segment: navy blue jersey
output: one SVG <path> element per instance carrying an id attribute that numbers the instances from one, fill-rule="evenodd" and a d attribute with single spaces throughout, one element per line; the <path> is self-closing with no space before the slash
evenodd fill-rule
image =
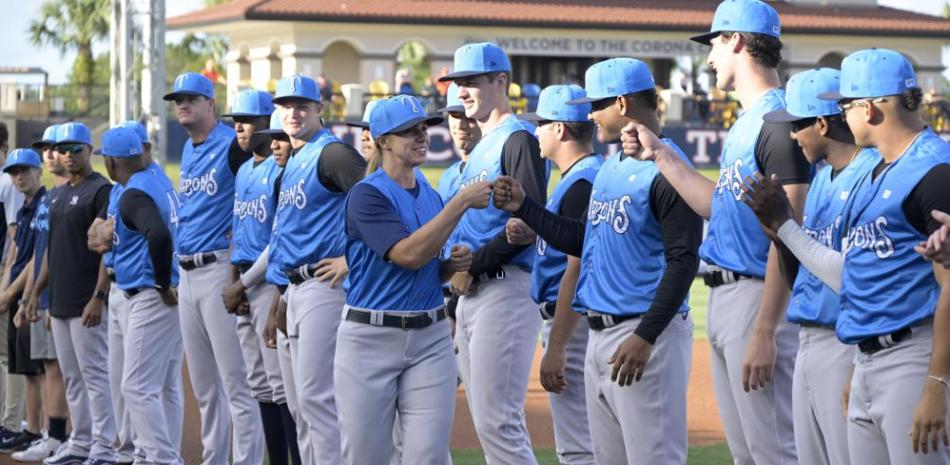
<path id="1" fill-rule="evenodd" d="M 35 219 L 41 204 L 45 201 L 46 193 L 45 187 L 41 186 L 30 202 L 24 204 L 17 213 L 16 228 L 14 239 L 17 248 L 17 252 L 11 270 L 11 282 L 17 278 L 27 265 L 31 259 L 33 255 L 35 244 L 35 238 L 37 225 Z"/>
<path id="2" fill-rule="evenodd" d="M 178 213 L 180 218 L 177 246 L 179 255 L 190 255 L 228 249 L 232 230 L 232 213 L 235 179 L 229 164 L 229 148 L 236 135 L 233 129 L 219 122 L 209 134 L 207 139 L 197 146 L 193 145 L 190 138 L 185 144 L 182 156 L 180 186 L 181 209 Z"/>
<path id="3" fill-rule="evenodd" d="M 34 232 L 34 240 L 33 251 L 34 251 L 33 274 L 34 282 L 37 280 L 42 266 L 42 259 L 48 248 L 49 238 L 50 194 L 60 188 L 58 187 L 53 189 L 50 193 L 45 193 L 41 196 L 35 213 L 32 220 L 32 228 Z M 48 286 L 40 294 L 38 305 L 38 309 L 44 310 L 49 308 Z"/>
<path id="4" fill-rule="evenodd" d="M 273 198 L 274 184 L 281 170 L 272 156 L 258 163 L 253 158 L 246 161 L 239 169 L 236 180 L 233 215 L 233 230 L 231 262 L 235 264 L 252 264 L 268 244 L 273 224 L 273 218 L 276 205 Z"/>
<path id="5" fill-rule="evenodd" d="M 108 206 L 107 209 L 107 219 L 116 220 L 119 208 L 119 200 L 124 189 L 125 188 L 121 184 L 115 183 L 110 193 Z M 114 268 L 114 252 L 110 249 L 103 254 L 103 258 L 105 266 L 110 269 Z M 115 242 L 115 232 L 113 229 L 113 242 Z"/>
<path id="6" fill-rule="evenodd" d="M 156 286 L 154 267 L 149 253 L 148 242 L 143 232 L 132 230 L 124 222 L 121 214 L 116 214 L 115 219 L 115 228 L 113 236 L 113 267 L 116 277 L 116 285 L 124 290 Z M 179 202 L 177 194 L 162 177 L 149 170 L 142 170 L 133 174 L 124 187 L 123 193 L 131 189 L 137 189 L 147 194 L 155 203 L 165 225 L 168 229 L 174 242 L 178 225 L 178 216 Z M 178 269 L 176 257 L 173 252 L 171 259 L 173 263 L 171 267 L 171 285 L 176 286 L 178 282 Z"/>

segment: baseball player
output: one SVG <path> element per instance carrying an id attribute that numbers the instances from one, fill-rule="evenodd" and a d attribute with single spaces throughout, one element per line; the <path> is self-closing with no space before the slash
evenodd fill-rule
<path id="1" fill-rule="evenodd" d="M 534 251 L 529 247 L 508 244 L 504 229 L 510 214 L 490 206 L 484 210 L 468 210 L 449 241 L 450 245 L 462 244 L 473 250 L 474 260 L 468 271 L 456 273 L 451 280 L 452 291 L 461 295 L 457 309 L 456 343 L 458 347 L 458 363 L 476 430 L 488 463 L 536 464 L 524 419 L 524 404 L 529 374 L 540 328 L 541 319 L 527 291 L 530 287 L 530 271 Z M 511 64 L 502 49 L 493 43 L 476 43 L 462 46 L 455 52 L 454 71 L 439 80 L 456 82 L 466 117 L 477 121 L 482 137 L 471 153 L 461 175 L 460 192 L 474 183 L 493 180 L 503 174 L 516 178 L 524 185 L 529 197 L 543 203 L 546 197 L 545 163 L 541 158 L 537 140 L 511 112 L 507 92 L 511 78 Z M 472 284 L 478 278 L 477 292 L 471 293 Z"/>
<path id="2" fill-rule="evenodd" d="M 228 448 L 230 443 L 234 465 L 257 465 L 263 460 L 264 442 L 259 407 L 251 395 L 239 338 L 236 331 L 236 316 L 227 312 L 220 293 L 231 281 L 228 247 L 231 234 L 235 178 L 240 166 L 246 161 L 246 153 L 235 143 L 235 131 L 216 120 L 213 84 L 206 78 L 196 73 L 183 73 L 176 78 L 172 92 L 165 96 L 165 100 L 174 100 L 176 117 L 190 136 L 184 147 L 181 164 L 179 217 L 176 246 L 180 266 L 179 309 L 183 341 L 192 387 L 199 405 L 202 425 L 203 465 L 225 465 L 228 461 Z"/>
<path id="3" fill-rule="evenodd" d="M 51 324 L 57 355 L 65 382 L 66 395 L 73 432 L 67 449 L 43 461 L 48 465 L 65 465 L 89 462 L 96 465 L 114 463 L 116 434 L 108 372 L 107 325 L 101 325 L 102 317 L 109 318 L 105 305 L 109 281 L 100 254 L 88 249 L 87 231 L 98 214 L 107 208 L 112 184 L 90 167 L 91 133 L 82 123 L 64 123 L 57 127 L 54 145 L 59 161 L 68 174 L 69 181 L 50 193 L 49 244 L 28 303 L 28 318 L 33 320 L 41 293 L 49 286 Z"/>
<path id="4" fill-rule="evenodd" d="M 290 282 L 286 292 L 288 337 L 297 337 L 297 355 L 293 361 L 297 396 L 302 420 L 309 427 L 308 436 L 316 465 L 341 463 L 341 441 L 333 389 L 333 359 L 337 330 L 345 297 L 340 285 L 348 270 L 343 255 L 342 218 L 344 197 L 366 172 L 366 161 L 355 149 L 343 143 L 322 126 L 320 117 L 322 106 L 316 83 L 310 78 L 298 75 L 278 80 L 274 102 L 281 117 L 282 127 L 295 150 L 283 171 L 269 258 Z"/>
<path id="5" fill-rule="evenodd" d="M 731 452 L 737 464 L 793 464 L 796 460 L 791 408 L 792 376 L 798 339 L 795 327 L 783 317 L 789 291 L 781 272 L 777 251 L 762 231 L 753 213 L 741 203 L 741 180 L 753 173 L 776 174 L 783 182 L 796 212 L 801 212 L 810 179 L 810 168 L 798 145 L 788 137 L 792 127 L 787 123 L 763 123 L 763 114 L 784 107 L 784 95 L 776 68 L 781 60 L 780 21 L 775 9 L 760 0 L 725 0 L 717 9 L 710 32 L 692 39 L 712 47 L 706 63 L 716 74 L 716 85 L 723 90 L 735 90 L 743 111 L 724 141 L 719 181 L 711 182 L 673 151 L 658 152 L 664 159 L 656 159 L 656 166 L 696 212 L 709 220 L 708 230 L 699 254 L 710 265 L 704 278 L 710 290 L 707 330 L 712 347 L 712 370 L 717 402 Z M 641 149 L 632 124 L 623 139 L 635 150 Z"/>
<path id="6" fill-rule="evenodd" d="M 360 152 L 363 157 L 367 159 L 371 158 L 373 156 L 375 149 L 375 145 L 369 127 L 369 117 L 371 112 L 377 101 L 374 100 L 367 103 L 361 120 L 351 122 L 349 121 L 345 123 L 348 126 L 359 128 L 361 129 L 360 138 Z"/>
<path id="7" fill-rule="evenodd" d="M 115 222 L 112 250 L 112 262 L 115 278 L 115 287 L 126 296 L 123 335 L 123 360 L 121 386 L 140 459 L 145 463 L 178 464 L 181 460 L 173 430 L 181 428 L 180 399 L 166 395 L 165 383 L 180 384 L 180 380 L 168 376 L 171 366 L 180 371 L 179 358 L 174 354 L 181 353 L 181 335 L 175 287 L 178 280 L 177 264 L 174 260 L 174 239 L 177 226 L 179 204 L 177 195 L 166 178 L 158 174 L 145 162 L 140 137 L 133 128 L 117 127 L 104 133 L 101 151 L 108 174 L 123 188 L 116 198 L 110 199 L 110 215 Z"/>
<path id="8" fill-rule="evenodd" d="M 801 268 L 789 277 L 794 283 L 786 318 L 791 322 L 800 325 L 799 346 L 793 379 L 793 407 L 796 448 L 800 462 L 819 465 L 847 465 L 851 463 L 848 455 L 845 417 L 838 413 L 841 393 L 849 381 L 854 357 L 854 348 L 837 340 L 834 329 L 840 310 L 839 295 L 806 269 Z M 863 149 L 855 145 L 853 136 L 834 102 L 819 99 L 818 95 L 839 89 L 839 71 L 827 68 L 816 68 L 792 76 L 787 84 L 787 107 L 765 114 L 765 122 L 792 123 L 792 138 L 798 142 L 809 162 L 816 167 L 823 162 L 812 183 L 805 204 L 803 226 L 805 232 L 827 246 L 841 251 L 843 231 L 859 183 L 880 159 L 875 149 Z M 792 255 L 789 260 L 798 264 Z"/>
<path id="9" fill-rule="evenodd" d="M 585 315 L 591 330 L 585 360 L 585 386 L 590 434 L 596 464 L 630 464 L 685 463 L 687 446 L 686 395 L 692 351 L 692 322 L 688 314 L 688 291 L 698 267 L 697 249 L 701 240 L 702 222 L 653 164 L 622 152 L 606 160 L 594 179 L 585 223 L 544 210 L 536 202 L 524 201 L 520 187 L 504 178 L 496 182 L 495 203 L 513 211 L 546 241 L 547 250 L 553 248 L 582 259 L 574 307 Z M 632 122 L 652 134 L 661 130 L 657 115 L 658 98 L 650 70 L 641 60 L 616 58 L 593 65 L 586 73 L 586 96 L 570 102 L 591 104 L 590 118 L 598 125 L 600 139 L 607 144 L 618 141 L 624 125 Z M 571 318 L 554 322 L 566 332 L 573 330 Z"/>
<path id="10" fill-rule="evenodd" d="M 839 89 L 820 96 L 836 101 L 859 146 L 876 148 L 882 157 L 856 189 L 841 253 L 811 238 L 790 216 L 779 182 L 760 176 L 745 188 L 747 200 L 768 230 L 773 232 L 813 274 L 841 294 L 841 311 L 835 328 L 840 341 L 858 346 L 848 404 L 847 433 L 851 464 L 950 464 L 947 433 L 947 380 L 950 375 L 950 344 L 948 340 L 950 272 L 939 265 L 929 264 L 913 248 L 940 227 L 930 212 L 950 209 L 950 145 L 921 123 L 917 112 L 922 96 L 911 64 L 900 53 L 883 48 L 858 51 L 843 59 Z"/>
<path id="11" fill-rule="evenodd" d="M 24 198 L 24 203 L 17 213 L 16 232 L 11 252 L 13 258 L 7 264 L 4 271 L 3 283 L 6 289 L 0 294 L 0 305 L 4 311 L 9 311 L 8 340 L 9 374 L 23 375 L 26 380 L 26 406 L 25 413 L 27 427 L 14 436 L 12 440 L 0 442 L 0 450 L 7 452 L 17 452 L 27 449 L 33 442 L 42 438 L 42 385 L 43 363 L 32 358 L 30 353 L 31 329 L 17 312 L 27 279 L 32 273 L 32 262 L 34 239 L 34 230 L 31 225 L 41 202 L 46 192 L 40 181 L 41 164 L 39 155 L 31 149 L 17 149 L 7 155 L 4 172 L 10 176 L 16 189 Z"/>
<path id="12" fill-rule="evenodd" d="M 562 464 L 594 464 L 594 459 L 589 432 L 584 384 L 584 363 L 589 329 L 585 321 L 578 322 L 579 316 L 568 308 L 573 300 L 580 264 L 580 258 L 566 255 L 550 246 L 542 238 L 537 238 L 536 255 L 532 271 L 531 296 L 539 307 L 543 321 L 542 344 L 545 351 L 542 360 L 541 377 L 542 385 L 549 392 L 558 458 Z M 553 85 L 546 88 L 541 92 L 536 113 L 521 115 L 521 119 L 538 124 L 537 134 L 543 157 L 557 164 L 561 172 L 561 180 L 549 198 L 546 207 L 548 211 L 582 222 L 586 216 L 592 183 L 603 162 L 603 156 L 593 152 L 592 142 L 595 126 L 588 118 L 591 108 L 590 104 L 568 105 L 568 101 L 587 96 L 584 89 L 578 86 Z M 555 313 L 559 294 L 562 288 L 567 303 L 561 318 Z M 509 242 L 520 243 L 513 238 L 513 225 L 522 221 L 514 218 L 508 221 Z M 555 319 L 569 320 L 568 325 L 556 324 Z M 569 266 L 573 273 L 565 274 Z M 574 330 L 565 330 L 572 325 Z"/>
<path id="13" fill-rule="evenodd" d="M 245 151 L 253 153 L 253 157 L 243 164 L 237 174 L 235 185 L 232 248 L 231 257 L 233 282 L 223 293 L 225 307 L 238 315 L 238 331 L 248 372 L 248 380 L 253 394 L 259 404 L 270 463 L 286 464 L 288 460 L 288 444 L 283 425 L 286 405 L 277 352 L 266 347 L 261 338 L 276 288 L 264 282 L 264 273 L 257 273 L 254 280 L 240 279 L 240 275 L 249 271 L 269 242 L 276 202 L 274 186 L 281 169 L 271 156 L 271 142 L 269 136 L 257 133 L 258 129 L 267 129 L 274 109 L 271 94 L 256 90 L 245 90 L 238 95 L 230 114 L 224 116 L 234 118 L 237 144 Z M 248 304 L 242 308 L 242 301 Z"/>
<path id="14" fill-rule="evenodd" d="M 458 85 L 452 81 L 446 92 L 447 104 L 440 112 L 444 114 L 448 122 L 452 139 L 460 158 L 460 159 L 445 169 L 436 187 L 445 204 L 455 195 L 458 191 L 462 173 L 469 154 L 474 149 L 481 137 L 481 132 L 476 121 L 465 116 L 465 110 L 458 95 Z"/>
<path id="15" fill-rule="evenodd" d="M 428 116 L 422 103 L 412 96 L 399 96 L 379 101 L 370 116 L 370 129 L 377 148 L 368 165 L 380 167 L 355 186 L 347 196 L 345 221 L 346 255 L 351 272 L 343 321 L 339 328 L 334 366 L 334 379 L 344 447 L 343 456 L 345 464 L 388 463 L 393 453 L 392 435 L 385 434 L 398 420 L 402 432 L 401 464 L 446 464 L 454 412 L 456 383 L 454 355 L 441 292 L 442 280 L 471 263 L 471 252 L 464 246 L 453 246 L 450 261 L 440 261 L 441 250 L 466 209 L 487 207 L 492 186 L 483 181 L 462 192 L 443 209 L 441 198 L 416 167 L 425 162 L 428 149 L 427 125 L 442 122 L 441 116 Z"/>

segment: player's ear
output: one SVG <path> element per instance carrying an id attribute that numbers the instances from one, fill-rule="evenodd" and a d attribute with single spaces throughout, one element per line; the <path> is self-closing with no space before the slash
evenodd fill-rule
<path id="1" fill-rule="evenodd" d="M 630 109 L 630 103 L 626 96 L 621 95 L 621 96 L 616 97 L 616 103 L 619 107 L 620 114 L 626 116 Z"/>
<path id="2" fill-rule="evenodd" d="M 823 137 L 827 136 L 830 128 L 828 121 L 825 117 L 818 116 L 816 123 L 816 128 L 819 134 Z"/>

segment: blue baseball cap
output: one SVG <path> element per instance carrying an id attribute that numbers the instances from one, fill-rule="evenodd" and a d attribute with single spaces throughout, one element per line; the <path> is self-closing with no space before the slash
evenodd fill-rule
<path id="1" fill-rule="evenodd" d="M 92 146 L 92 141 L 91 132 L 85 124 L 76 122 L 69 122 L 58 125 L 54 139 L 54 145 L 73 143 L 80 143 Z"/>
<path id="2" fill-rule="evenodd" d="M 44 131 L 41 139 L 32 143 L 31 146 L 34 149 L 41 150 L 55 143 L 55 138 L 57 127 L 59 125 L 53 124 L 55 125 L 48 126 Z"/>
<path id="3" fill-rule="evenodd" d="M 345 124 L 349 126 L 358 127 L 365 129 L 369 129 L 370 115 L 378 100 L 372 100 L 367 103 L 363 113 L 362 120 L 356 121 L 346 122 Z"/>
<path id="4" fill-rule="evenodd" d="M 6 162 L 3 168 L 3 171 L 8 173 L 13 168 L 19 166 L 25 166 L 35 168 L 41 168 L 42 165 L 39 154 L 35 151 L 31 149 L 24 149 L 15 149 L 8 154 Z"/>
<path id="5" fill-rule="evenodd" d="M 542 121 L 573 122 L 587 122 L 591 107 L 590 103 L 572 104 L 567 103 L 586 97 L 586 91 L 578 85 L 551 85 L 541 91 L 536 112 L 523 114 L 519 116 L 522 120 L 535 122 Z"/>
<path id="6" fill-rule="evenodd" d="M 267 92 L 254 89 L 249 89 L 240 92 L 237 96 L 230 112 L 222 115 L 224 117 L 266 117 L 271 115 L 274 110 L 273 97 Z"/>
<path id="7" fill-rule="evenodd" d="M 139 138 L 142 144 L 150 144 L 145 126 L 141 123 L 133 120 L 129 120 L 118 124 L 114 127 L 123 127 L 128 128 L 133 130 Z"/>
<path id="8" fill-rule="evenodd" d="M 119 158 L 130 158 L 139 156 L 143 154 L 143 148 L 139 136 L 135 133 L 134 129 L 127 127 L 117 126 L 106 131 L 102 137 L 102 145 L 95 153 L 106 157 Z"/>
<path id="9" fill-rule="evenodd" d="M 613 58 L 595 64 L 589 67 L 585 74 L 585 85 L 586 96 L 569 101 L 568 104 L 574 105 L 585 104 L 596 101 L 620 96 L 655 88 L 655 83 L 649 67 L 642 61 L 632 58 Z"/>
<path id="10" fill-rule="evenodd" d="M 214 87 L 212 82 L 207 78 L 198 73 L 186 72 L 177 76 L 173 84 L 173 90 L 164 96 L 164 100 L 169 101 L 180 95 L 184 95 L 203 96 L 209 99 L 214 99 Z"/>
<path id="11" fill-rule="evenodd" d="M 446 94 L 446 107 L 438 110 L 439 113 L 464 113 L 464 107 L 458 95 L 459 86 L 454 82 L 452 82 L 447 89 Z"/>
<path id="12" fill-rule="evenodd" d="M 279 112 L 275 110 L 271 115 L 269 128 L 255 131 L 256 134 L 265 134 L 272 135 L 285 134 L 284 130 L 282 129 L 281 120 Z"/>
<path id="13" fill-rule="evenodd" d="M 776 10 L 771 6 L 760 0 L 725 0 L 717 7 L 710 30 L 710 32 L 692 37 L 691 40 L 710 46 L 711 40 L 723 32 L 738 32 L 757 33 L 779 38 L 781 30 L 780 18 Z"/>
<path id="14" fill-rule="evenodd" d="M 300 75 L 293 75 L 295 76 L 286 77 L 279 80 L 276 85 L 276 92 L 272 102 L 280 104 L 282 100 L 293 98 L 303 99 L 319 103 L 321 100 L 321 96 L 315 80 L 306 76 Z"/>
<path id="15" fill-rule="evenodd" d="M 505 72 L 510 73 L 512 69 L 509 59 L 501 47 L 493 43 L 485 42 L 464 45 L 456 50 L 454 57 L 454 72 L 448 74 L 439 78 L 439 81 L 449 81 L 472 76 L 498 72 Z"/>
<path id="16" fill-rule="evenodd" d="M 400 132 L 415 126 L 421 123 L 438 124 L 442 122 L 443 118 L 437 115 L 430 115 L 425 112 L 425 105 L 413 96 L 399 95 L 378 101 L 371 112 L 369 125 L 372 138 L 375 139 L 386 134 Z"/>
<path id="17" fill-rule="evenodd" d="M 914 69 L 905 56 L 893 50 L 878 48 L 872 48 L 855 52 L 845 57 L 842 62 L 839 89 L 821 94 L 819 98 L 829 100 L 838 100 L 850 98 L 873 98 L 891 95 L 897 95 L 908 89 L 919 87 Z"/>
<path id="18" fill-rule="evenodd" d="M 834 115 L 840 112 L 835 101 L 823 100 L 817 96 L 830 91 L 835 91 L 839 88 L 840 71 L 829 68 L 816 68 L 811 70 L 797 73 L 790 78 L 786 86 L 786 107 L 768 113 L 763 116 L 763 120 L 767 122 L 789 122 L 814 117 Z"/>

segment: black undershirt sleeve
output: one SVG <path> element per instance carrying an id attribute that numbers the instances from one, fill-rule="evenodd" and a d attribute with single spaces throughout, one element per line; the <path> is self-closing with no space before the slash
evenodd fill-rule
<path id="1" fill-rule="evenodd" d="M 560 205 L 559 212 L 562 216 L 580 221 L 585 223 L 592 188 L 592 184 L 587 179 L 580 179 L 568 188 L 563 197 Z"/>
<path id="2" fill-rule="evenodd" d="M 699 266 L 698 248 L 702 240 L 702 219 L 691 209 L 670 184 L 662 174 L 656 177 L 651 188 L 651 210 L 660 225 L 666 268 L 654 295 L 653 301 L 634 333 L 653 345 L 661 333 L 675 316 L 681 304 L 686 298 Z"/>
<path id="3" fill-rule="evenodd" d="M 940 228 L 941 224 L 931 216 L 931 210 L 937 210 L 950 214 L 950 164 L 941 164 L 933 167 L 923 177 L 902 204 L 903 211 L 910 224 L 918 231 L 927 236 Z"/>
<path id="4" fill-rule="evenodd" d="M 107 213 L 110 195 L 113 187 L 111 184 L 104 184 L 95 194 L 93 201 L 94 208 L 97 213 L 96 216 L 104 219 L 107 217 Z"/>
<path id="5" fill-rule="evenodd" d="M 239 169 L 245 162 L 253 156 L 253 151 L 246 151 L 242 150 L 235 137 L 230 145 L 228 155 L 229 167 L 233 175 L 237 175 Z"/>
<path id="6" fill-rule="evenodd" d="M 140 189 L 131 188 L 124 191 L 120 198 L 119 213 L 124 224 L 131 230 L 140 232 L 145 235 L 154 272 L 156 286 L 167 286 L 171 281 L 171 275 L 173 244 L 171 234 L 164 222 L 157 206 L 152 198 Z"/>
<path id="7" fill-rule="evenodd" d="M 339 192 L 346 193 L 365 176 L 367 162 L 352 146 L 338 142 L 325 146 L 320 156 L 318 171 L 318 178 L 322 185 L 332 192 Z"/>
<path id="8" fill-rule="evenodd" d="M 533 230 L 546 241 L 548 245 L 566 254 L 579 257 L 583 248 L 585 227 L 585 221 L 562 216 L 547 210 L 541 205 L 530 199 L 526 198 L 521 207 L 513 216 L 521 219 Z"/>
<path id="9" fill-rule="evenodd" d="M 519 181 L 526 194 L 526 199 L 532 199 L 542 206 L 546 202 L 547 186 L 545 163 L 540 154 L 540 149 L 538 141 L 534 136 L 525 131 L 519 131 L 510 135 L 502 148 L 502 174 L 508 175 Z M 500 266 L 509 263 L 530 245 L 512 245 L 508 243 L 504 229 L 485 245 L 473 253 L 473 261 L 469 269 L 469 273 L 476 276 L 482 273 L 494 270 Z"/>
<path id="10" fill-rule="evenodd" d="M 755 155 L 761 174 L 768 176 L 775 174 L 783 184 L 809 184 L 811 180 L 811 167 L 797 143 L 790 138 L 791 123 L 770 123 L 766 122 L 763 125 L 756 142 Z"/>

